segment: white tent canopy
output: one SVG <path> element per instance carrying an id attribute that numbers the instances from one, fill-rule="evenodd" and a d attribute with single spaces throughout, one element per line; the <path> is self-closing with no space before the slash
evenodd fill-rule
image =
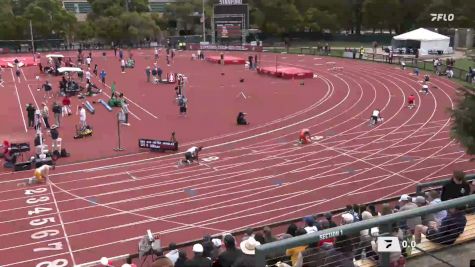
<path id="1" fill-rule="evenodd" d="M 443 53 L 449 53 L 453 50 L 449 47 L 450 41 L 450 37 L 446 36 L 440 34 L 423 28 L 420 28 L 415 30 L 393 37 L 393 43 L 407 43 L 420 42 L 419 53 L 422 54 L 427 54 L 431 51 L 443 51 Z"/>

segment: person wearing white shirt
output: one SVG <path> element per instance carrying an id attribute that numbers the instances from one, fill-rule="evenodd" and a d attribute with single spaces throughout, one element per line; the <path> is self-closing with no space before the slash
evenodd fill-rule
<path id="1" fill-rule="evenodd" d="M 176 244 L 174 243 L 170 243 L 169 246 L 169 251 L 165 256 L 173 262 L 174 265 L 179 257 L 179 251 L 180 250 L 176 249 Z"/>
<path id="2" fill-rule="evenodd" d="M 121 59 L 121 67 L 122 73 L 125 73 L 125 68 L 126 64 L 124 59 Z"/>
<path id="3" fill-rule="evenodd" d="M 91 74 L 89 70 L 87 70 L 85 74 L 86 78 L 86 83 L 91 82 Z"/>
<path id="4" fill-rule="evenodd" d="M 88 67 L 90 67 L 92 59 L 90 58 L 92 57 L 87 57 L 86 59 L 86 63 Z"/>
<path id="5" fill-rule="evenodd" d="M 81 129 L 87 128 L 85 127 L 87 126 L 86 119 L 86 111 L 84 105 L 85 104 L 83 104 L 80 109 L 79 114 L 80 125 Z"/>
<path id="6" fill-rule="evenodd" d="M 201 151 L 203 147 L 199 147 L 194 146 L 190 148 L 185 152 L 185 161 L 189 163 L 192 163 L 195 159 L 198 163 L 198 155 L 200 151 Z"/>
<path id="7" fill-rule="evenodd" d="M 159 53 L 158 48 L 156 48 L 154 50 L 154 54 L 155 60 L 156 62 L 159 58 Z"/>
<path id="8" fill-rule="evenodd" d="M 379 109 L 375 109 L 372 113 L 371 120 L 372 118 L 372 124 L 375 125 L 377 124 L 379 119 L 381 118 L 380 114 L 380 110 Z"/>
<path id="9" fill-rule="evenodd" d="M 425 94 L 427 94 L 425 95 L 429 94 L 429 86 L 426 84 L 424 84 L 421 91 Z"/>
<path id="10" fill-rule="evenodd" d="M 429 202 L 429 205 L 435 205 L 442 202 L 440 198 L 440 193 L 434 190 L 430 190 L 432 191 L 427 192 L 427 198 Z M 438 224 L 436 225 L 441 225 L 442 219 L 443 219 L 447 216 L 447 212 L 446 210 L 442 210 L 433 214 L 432 214 L 434 221 Z"/>

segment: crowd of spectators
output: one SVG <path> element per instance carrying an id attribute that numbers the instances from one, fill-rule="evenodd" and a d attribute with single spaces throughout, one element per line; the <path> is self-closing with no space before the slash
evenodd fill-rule
<path id="1" fill-rule="evenodd" d="M 428 205 L 436 205 L 444 201 L 469 195 L 475 189 L 471 183 L 466 182 L 464 171 L 454 171 L 452 178 L 443 186 L 441 191 L 431 190 L 421 195 L 414 197 L 405 194 L 400 197 L 398 203 L 385 203 L 379 206 L 371 205 L 347 205 L 339 219 L 339 225 L 336 221 L 334 214 L 328 213 L 304 217 L 301 223 L 290 223 L 285 233 L 276 236 L 268 226 L 259 231 L 249 228 L 240 236 L 241 242 L 237 242 L 238 237 L 231 234 L 226 234 L 221 238 L 213 238 L 208 235 L 204 237 L 202 242 L 194 244 L 192 248 L 193 255 L 187 256 L 184 250 L 178 250 L 176 244 L 171 243 L 166 254 L 162 252 L 155 253 L 159 256 L 150 267 L 257 267 L 255 261 L 255 250 L 259 245 L 280 240 L 308 234 L 342 225 L 350 224 L 375 218 Z M 287 249 L 284 253 L 279 253 L 268 255 L 267 262 L 268 266 L 285 267 L 291 266 L 306 267 L 324 266 L 329 267 L 343 266 L 344 267 L 355 266 L 354 262 L 363 259 L 370 259 L 376 262 L 381 261 L 381 256 L 378 250 L 376 239 L 380 234 L 379 227 L 374 227 L 355 234 L 332 237 L 309 244 Z M 398 238 L 401 243 L 405 241 L 409 243 L 413 241 L 417 244 L 421 243 L 423 233 L 429 241 L 445 245 L 452 245 L 464 231 L 467 221 L 466 217 L 467 207 L 436 212 L 425 216 L 412 218 L 392 224 L 390 235 Z M 411 254 L 412 249 L 403 249 L 399 251 L 390 253 L 391 267 L 405 266 L 405 258 Z"/>

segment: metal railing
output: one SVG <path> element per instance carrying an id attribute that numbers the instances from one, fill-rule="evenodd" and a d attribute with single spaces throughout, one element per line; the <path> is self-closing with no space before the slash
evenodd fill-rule
<path id="1" fill-rule="evenodd" d="M 436 180 L 438 181 L 434 181 L 422 183 L 418 183 L 416 186 L 416 194 L 421 195 L 425 188 L 429 188 L 440 187 L 447 183 L 447 180 Z M 472 175 L 466 175 L 465 178 L 466 181 L 475 181 L 475 174 L 470 174 Z"/>
<path id="2" fill-rule="evenodd" d="M 256 251 L 256 266 L 262 267 L 266 265 L 266 257 L 278 253 L 283 253 L 288 249 L 301 246 L 305 246 L 309 244 L 316 243 L 329 237 L 336 237 L 346 235 L 352 235 L 359 234 L 361 230 L 370 229 L 374 227 L 379 227 L 381 233 L 391 233 L 393 224 L 404 220 L 422 216 L 453 208 L 463 207 L 470 204 L 475 204 L 475 195 L 470 195 L 465 197 L 464 197 L 442 202 L 438 204 L 413 209 L 379 217 L 367 220 L 340 226 L 329 229 L 269 243 L 257 246 Z M 386 267 L 390 266 L 390 257 L 389 253 L 382 253 L 381 266 Z"/>

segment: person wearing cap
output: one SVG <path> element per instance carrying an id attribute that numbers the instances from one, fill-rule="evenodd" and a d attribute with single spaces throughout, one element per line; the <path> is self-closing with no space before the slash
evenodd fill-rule
<path id="1" fill-rule="evenodd" d="M 444 201 L 461 197 L 469 195 L 471 191 L 470 185 L 466 182 L 465 178 L 465 174 L 463 171 L 457 170 L 453 172 L 453 174 L 452 178 L 442 187 L 441 200 Z"/>
<path id="2" fill-rule="evenodd" d="M 405 194 L 400 197 L 399 202 L 401 205 L 400 212 L 418 208 L 416 204 L 412 202 L 412 198 L 409 195 Z M 414 230 L 416 225 L 420 224 L 422 223 L 420 215 L 412 218 L 408 219 L 399 226 L 404 230 L 408 230 L 412 233 Z"/>
<path id="3" fill-rule="evenodd" d="M 306 226 L 305 226 L 304 230 L 305 230 L 307 234 L 310 233 L 317 232 L 318 230 L 316 226 L 315 225 L 315 220 L 313 216 L 305 216 L 303 220 Z"/>
<path id="4" fill-rule="evenodd" d="M 237 118 L 237 124 L 240 125 L 248 125 L 249 123 L 247 121 L 245 117 L 246 115 L 247 114 L 243 112 L 239 112 Z"/>
<path id="5" fill-rule="evenodd" d="M 198 243 L 193 245 L 192 251 L 194 252 L 194 256 L 193 259 L 187 260 L 185 263 L 185 267 L 210 267 L 212 266 L 212 262 L 210 259 L 203 256 L 204 249 L 202 245 Z"/>
<path id="6" fill-rule="evenodd" d="M 254 239 L 254 237 L 250 237 L 244 241 L 240 242 L 240 247 L 243 254 L 239 257 L 236 260 L 231 267 L 257 267 L 255 263 L 255 250 L 257 246 L 261 245 L 259 242 Z"/>
<path id="7" fill-rule="evenodd" d="M 236 248 L 235 241 L 234 237 L 230 234 L 228 234 L 223 237 L 224 245 L 226 250 L 219 255 L 217 260 L 218 266 L 225 267 L 231 267 L 238 257 L 239 258 L 242 254 L 242 252 Z"/>

